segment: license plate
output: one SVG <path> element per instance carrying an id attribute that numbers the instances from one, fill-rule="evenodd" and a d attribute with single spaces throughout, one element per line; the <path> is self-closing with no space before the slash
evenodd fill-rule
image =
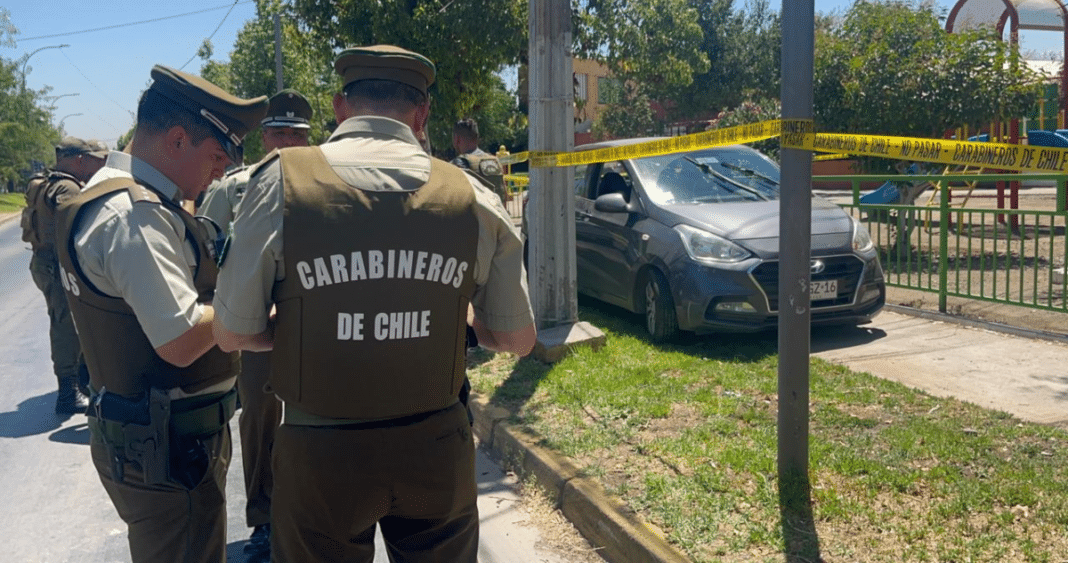
<path id="1" fill-rule="evenodd" d="M 810 301 L 833 299 L 837 298 L 838 286 L 838 280 L 822 280 L 820 281 L 812 281 L 810 289 Z"/>

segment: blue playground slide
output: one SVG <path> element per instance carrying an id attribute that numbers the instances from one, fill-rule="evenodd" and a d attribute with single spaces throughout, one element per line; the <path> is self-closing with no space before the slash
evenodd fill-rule
<path id="1" fill-rule="evenodd" d="M 872 205 L 887 204 L 894 204 L 900 202 L 901 192 L 892 182 L 888 181 L 880 187 L 860 197 L 860 203 Z M 969 137 L 968 140 L 975 142 L 989 142 L 989 134 L 982 134 Z M 916 174 L 918 170 L 917 164 L 913 163 L 909 168 L 907 172 L 910 174 Z M 1065 142 L 1068 142 L 1068 137 L 1064 137 Z M 1068 147 L 1068 144 L 1062 146 Z"/>
<path id="2" fill-rule="evenodd" d="M 1027 132 L 1028 140 L 1028 144 L 1034 146 L 1038 146 L 1064 148 L 1068 148 L 1068 136 L 1065 135 L 1068 130 L 1059 130 L 1055 132 L 1043 130 L 1033 130 Z"/>

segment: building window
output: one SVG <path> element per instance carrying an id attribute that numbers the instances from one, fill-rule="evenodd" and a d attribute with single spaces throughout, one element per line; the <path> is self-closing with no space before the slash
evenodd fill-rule
<path id="1" fill-rule="evenodd" d="M 598 77 L 598 104 L 608 104 L 620 102 L 622 89 L 619 81 L 610 77 Z"/>
<path id="2" fill-rule="evenodd" d="M 574 93 L 575 99 L 584 101 L 588 99 L 588 74 L 574 74 Z"/>

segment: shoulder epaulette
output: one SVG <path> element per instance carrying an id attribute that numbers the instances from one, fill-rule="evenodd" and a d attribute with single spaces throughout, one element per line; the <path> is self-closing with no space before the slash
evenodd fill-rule
<path id="1" fill-rule="evenodd" d="M 279 151 L 276 149 L 267 154 L 263 159 L 249 167 L 250 176 L 254 176 L 272 162 L 278 159 L 279 155 Z"/>
<path id="2" fill-rule="evenodd" d="M 251 166 L 247 165 L 241 165 L 243 166 L 236 167 L 226 172 L 223 178 L 228 178 L 248 169 Z"/>

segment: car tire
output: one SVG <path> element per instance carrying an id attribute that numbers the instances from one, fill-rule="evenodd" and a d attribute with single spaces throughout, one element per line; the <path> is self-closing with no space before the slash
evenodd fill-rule
<path id="1" fill-rule="evenodd" d="M 646 273 L 643 288 L 646 329 L 652 341 L 656 343 L 660 343 L 669 341 L 676 337 L 679 331 L 678 321 L 669 285 L 663 274 L 655 269 L 649 269 Z"/>

